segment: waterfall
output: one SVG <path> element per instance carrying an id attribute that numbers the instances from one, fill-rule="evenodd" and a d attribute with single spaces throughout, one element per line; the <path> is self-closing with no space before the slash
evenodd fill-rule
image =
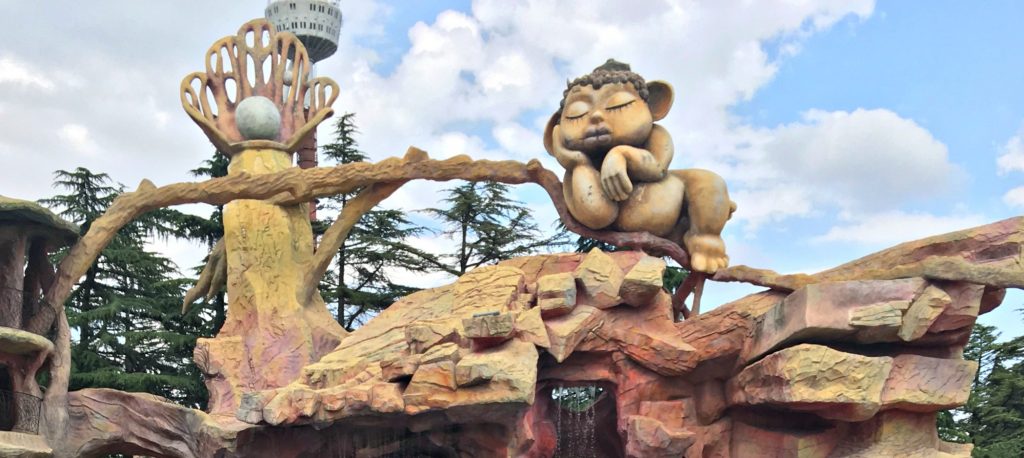
<path id="1" fill-rule="evenodd" d="M 560 385 L 551 391 L 552 404 L 555 409 L 555 426 L 557 437 L 556 448 L 554 456 L 570 458 L 591 458 L 597 455 L 596 434 L 595 436 L 596 418 L 595 405 L 603 390 L 595 386 L 573 387 L 565 387 Z M 563 422 L 563 409 L 566 418 Z"/>
<path id="2" fill-rule="evenodd" d="M 561 437 L 564 430 L 561 423 L 562 409 L 561 403 L 559 398 L 554 396 L 557 391 L 559 397 L 561 397 L 565 389 L 560 385 L 556 389 L 552 391 L 552 405 L 554 405 L 557 413 L 556 426 L 556 445 L 555 456 L 559 456 L 561 449 Z"/>
<path id="3" fill-rule="evenodd" d="M 590 395 L 593 400 L 590 404 L 586 412 L 586 423 L 585 430 L 588 435 L 587 441 L 589 456 L 596 456 L 596 437 L 595 433 L 596 423 L 596 414 L 595 410 L 596 402 L 598 398 L 597 387 L 590 387 L 591 391 Z"/>

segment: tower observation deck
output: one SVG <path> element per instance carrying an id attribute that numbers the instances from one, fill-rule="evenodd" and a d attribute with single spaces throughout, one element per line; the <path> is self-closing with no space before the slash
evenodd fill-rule
<path id="1" fill-rule="evenodd" d="M 337 0 L 270 0 L 265 10 L 265 17 L 277 30 L 290 32 L 297 36 L 305 47 L 312 63 L 318 62 L 336 53 L 342 24 L 342 14 Z"/>

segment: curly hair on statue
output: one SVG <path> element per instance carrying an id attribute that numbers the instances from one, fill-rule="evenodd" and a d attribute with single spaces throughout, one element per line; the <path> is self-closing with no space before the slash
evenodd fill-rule
<path id="1" fill-rule="evenodd" d="M 580 86 L 592 86 L 595 90 L 600 88 L 606 84 L 631 83 L 637 91 L 642 99 L 647 103 L 649 94 L 646 83 L 643 77 L 636 73 L 632 72 L 629 64 L 617 61 L 613 59 L 608 59 L 605 63 L 595 69 L 590 73 L 577 78 L 571 81 L 567 81 L 567 87 L 563 92 L 563 97 L 560 103 L 560 107 L 557 113 L 559 116 L 564 107 L 566 98 L 573 87 Z"/>

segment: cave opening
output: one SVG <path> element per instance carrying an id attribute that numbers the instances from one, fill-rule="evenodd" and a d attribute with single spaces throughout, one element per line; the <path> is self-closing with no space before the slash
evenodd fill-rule
<path id="1" fill-rule="evenodd" d="M 574 457 L 618 458 L 623 456 L 623 445 L 617 430 L 617 412 L 613 390 L 605 386 L 593 384 L 556 385 L 551 387 L 547 394 L 551 406 L 548 410 L 547 420 L 551 422 L 556 436 L 554 457 L 576 458 Z"/>

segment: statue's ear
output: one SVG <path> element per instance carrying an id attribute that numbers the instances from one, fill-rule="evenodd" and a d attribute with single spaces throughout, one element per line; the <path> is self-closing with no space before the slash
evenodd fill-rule
<path id="1" fill-rule="evenodd" d="M 560 114 L 561 113 L 557 112 L 552 115 L 547 123 L 544 131 L 543 140 L 544 146 L 549 154 L 554 155 L 553 144 L 553 131 L 554 127 L 558 124 L 560 118 Z"/>
<path id="2" fill-rule="evenodd" d="M 672 86 L 668 83 L 663 81 L 651 81 L 647 83 L 648 95 L 648 104 L 654 121 L 658 121 L 664 118 L 668 113 L 673 103 L 674 93 Z"/>

